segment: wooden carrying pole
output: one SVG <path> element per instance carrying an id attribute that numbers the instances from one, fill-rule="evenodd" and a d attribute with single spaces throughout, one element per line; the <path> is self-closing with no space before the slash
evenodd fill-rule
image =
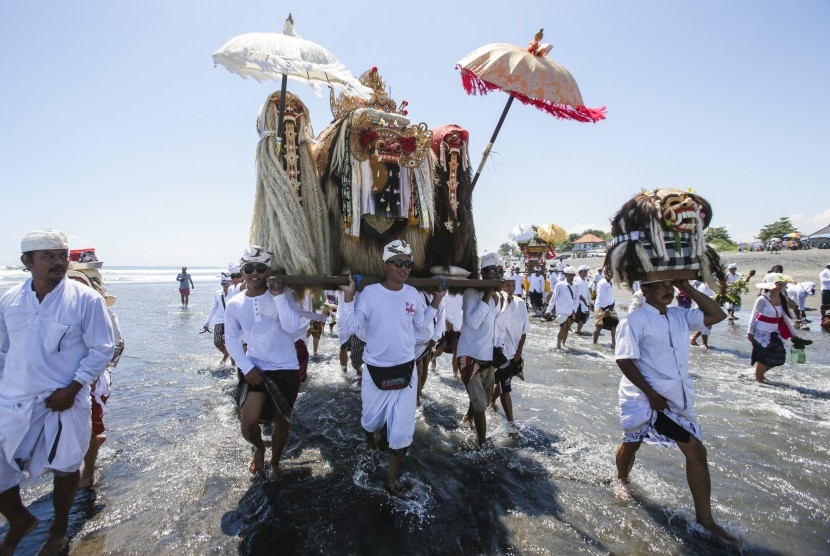
<path id="1" fill-rule="evenodd" d="M 477 288 L 482 289 L 497 288 L 501 286 L 501 280 L 487 280 L 452 278 L 418 278 L 412 277 L 407 280 L 407 284 L 420 289 L 459 288 Z M 276 275 L 271 278 L 285 285 L 310 286 L 337 286 L 349 284 L 349 276 L 312 276 Z M 380 283 L 383 279 L 366 276 L 355 280 L 359 288 L 372 284 Z"/>

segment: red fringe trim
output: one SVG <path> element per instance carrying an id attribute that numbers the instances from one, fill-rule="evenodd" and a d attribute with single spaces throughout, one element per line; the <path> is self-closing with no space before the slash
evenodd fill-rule
<path id="1" fill-rule="evenodd" d="M 606 110 L 604 106 L 600 108 L 590 108 L 583 105 L 574 107 L 569 105 L 554 102 L 549 100 L 531 98 L 518 92 L 504 91 L 511 94 L 518 100 L 524 104 L 533 106 L 558 118 L 578 121 L 595 123 L 606 118 L 605 114 Z M 461 73 L 462 84 L 468 95 L 485 95 L 492 91 L 502 89 L 496 85 L 481 79 L 469 70 L 457 66 Z"/>

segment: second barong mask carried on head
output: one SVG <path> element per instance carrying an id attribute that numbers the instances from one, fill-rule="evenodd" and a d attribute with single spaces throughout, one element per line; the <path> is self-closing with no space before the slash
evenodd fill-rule
<path id="1" fill-rule="evenodd" d="M 705 230 L 711 221 L 712 215 L 711 207 L 707 201 L 690 190 L 668 189 L 656 189 L 652 191 L 643 191 L 624 204 L 611 221 L 612 243 L 605 260 L 605 267 L 611 270 L 617 282 L 631 284 L 638 280 L 654 280 L 680 278 L 699 278 L 705 281 L 714 289 L 719 289 L 723 273 L 717 253 L 705 243 Z M 718 274 L 717 282 L 712 275 L 713 271 Z"/>

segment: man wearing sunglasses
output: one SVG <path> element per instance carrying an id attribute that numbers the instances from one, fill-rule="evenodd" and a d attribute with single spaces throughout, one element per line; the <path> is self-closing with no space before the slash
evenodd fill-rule
<path id="1" fill-rule="evenodd" d="M 500 313 L 503 302 L 499 287 L 483 291 L 470 288 L 465 291 L 462 299 L 463 315 L 462 333 L 456 351 L 459 361 L 461 378 L 465 385 L 470 401 L 464 420 L 468 422 L 472 420 L 477 434 L 479 446 L 483 445 L 486 439 L 486 417 L 485 412 L 489 404 L 494 384 L 494 367 L 493 363 L 496 331 L 496 318 Z M 502 259 L 495 253 L 487 253 L 481 260 L 481 276 L 483 280 L 501 280 L 503 272 Z"/>
<path id="2" fill-rule="evenodd" d="M 385 277 L 382 283 L 367 286 L 356 298 L 356 282 L 352 276 L 348 286 L 342 286 L 347 316 L 341 319 L 340 324 L 345 334 L 356 334 L 367 342 L 362 356 L 371 378 L 362 380 L 361 387 L 362 411 L 361 422 L 370 449 L 377 449 L 375 433 L 385 428 L 390 455 L 386 487 L 394 496 L 406 495 L 407 488 L 400 483 L 399 474 L 403 459 L 414 437 L 418 375 L 414 372 L 416 333 L 432 334 L 437 310 L 446 292 L 436 291 L 429 306 L 416 289 L 406 284 L 413 264 L 410 247 L 404 240 L 394 240 L 384 247 L 382 269 Z"/>
<path id="3" fill-rule="evenodd" d="M 225 315 L 225 333 L 226 347 L 239 369 L 240 380 L 239 399 L 242 436 L 255 447 L 249 469 L 254 474 L 264 471 L 265 446 L 261 436 L 260 421 L 272 417 L 273 423 L 271 468 L 268 474 L 270 480 L 279 478 L 279 461 L 287 441 L 292 410 L 299 391 L 300 381 L 298 373 L 299 363 L 295 346 L 295 336 L 301 325 L 300 317 L 295 304 L 290 301 L 279 283 L 272 281 L 270 289 L 267 282 L 272 273 L 270 266 L 272 255 L 259 246 L 251 246 L 242 257 L 242 270 L 246 287 L 244 294 L 235 295 L 227 303 Z M 243 347 L 243 343 L 247 345 L 247 352 Z"/>

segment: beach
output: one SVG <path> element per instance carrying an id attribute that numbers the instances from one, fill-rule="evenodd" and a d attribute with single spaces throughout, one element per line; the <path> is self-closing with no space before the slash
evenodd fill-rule
<path id="1" fill-rule="evenodd" d="M 126 338 L 126 351 L 113 375 L 113 391 L 105 417 L 108 439 L 102 448 L 95 487 L 78 493 L 70 520 L 71 554 L 260 554 L 447 554 L 715 554 L 735 552 L 708 539 L 695 524 L 680 451 L 649 446 L 641 448 L 632 476 L 633 500 L 619 500 L 614 493 L 614 450 L 620 438 L 616 393 L 620 378 L 606 332 L 595 347 L 587 336 L 572 336 L 566 351 L 556 351 L 554 326 L 534 317 L 525 349 L 525 381 L 514 380 L 512 393 L 519 434 L 513 436 L 501 412 L 488 412 L 489 448 L 476 450 L 475 435 L 461 421 L 468 397 L 443 356 L 427 380 L 413 443 L 402 471 L 413 486 L 412 500 L 395 499 L 384 490 L 386 458 L 366 451 L 359 423 L 360 395 L 353 370 L 344 376 L 337 361 L 337 338 L 326 331 L 298 398 L 281 481 L 270 483 L 247 473 L 251 450 L 240 434 L 233 398 L 236 378 L 232 370 L 220 367 L 210 334 L 198 334 L 218 285 L 218 269 L 192 269 L 196 283 L 188 309 L 180 308 L 174 269 L 122 269 L 104 272 Z M 752 300 L 747 297 L 737 323 L 715 325 L 708 350 L 692 349 L 690 369 L 695 379 L 698 412 L 711 467 L 713 510 L 721 525 L 744 540 L 744 554 L 826 554 L 830 549 L 830 454 L 827 441 L 830 424 L 830 336 L 816 327 L 802 334 L 813 340 L 804 365 L 789 363 L 770 371 L 768 385 L 753 382 L 745 326 Z M 758 280 L 776 262 L 798 281 L 816 281 L 828 251 L 795 253 L 729 254 L 723 262 L 736 262 L 742 272 L 756 267 Z M 33 553 L 45 537 L 51 515 L 50 476 L 24 484 L 22 497 L 43 522 L 21 545 L 21 554 Z M 0 290 L 19 280 L 11 270 L 0 272 Z M 626 305 L 631 293 L 620 291 L 617 305 Z"/>

